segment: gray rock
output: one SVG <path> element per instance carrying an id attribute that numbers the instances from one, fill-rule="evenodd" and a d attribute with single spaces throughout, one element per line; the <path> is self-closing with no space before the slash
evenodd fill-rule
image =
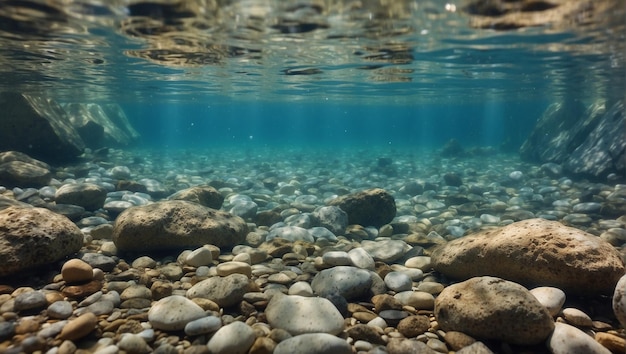
<path id="1" fill-rule="evenodd" d="M 531 294 L 547 309 L 551 316 L 555 317 L 561 310 L 564 303 L 565 303 L 566 297 L 565 293 L 560 289 L 552 287 L 538 287 L 530 290 Z"/>
<path id="2" fill-rule="evenodd" d="M 402 257 L 411 248 L 408 244 L 401 240 L 393 240 L 373 241 L 365 240 L 361 243 L 361 247 L 365 250 L 376 260 L 382 261 L 386 263 L 392 263 Z"/>
<path id="3" fill-rule="evenodd" d="M 210 352 L 216 354 L 246 354 L 254 342 L 256 337 L 253 329 L 245 323 L 237 321 L 222 327 L 212 336 L 207 345 Z"/>
<path id="4" fill-rule="evenodd" d="M 247 220 L 254 219 L 258 210 L 258 206 L 255 202 L 251 201 L 240 201 L 235 204 L 230 208 L 229 212 L 232 214 L 240 217 Z"/>
<path id="5" fill-rule="evenodd" d="M 214 332 L 220 329 L 222 325 L 222 322 L 220 318 L 215 316 L 206 316 L 193 321 L 187 323 L 184 329 L 184 331 L 187 335 L 192 336 Z"/>
<path id="6" fill-rule="evenodd" d="M 343 266 L 338 266 L 332 268 L 323 270 L 317 274 L 312 281 L 311 286 L 316 295 L 323 297 L 333 294 L 338 294 L 349 300 L 365 296 L 370 290 L 372 283 L 372 278 L 369 271 L 355 267 Z"/>
<path id="7" fill-rule="evenodd" d="M 11 188 L 14 187 L 32 187 L 39 188 L 49 183 L 51 176 L 50 170 L 28 163 L 20 161 L 11 161 L 0 164 L 0 185 Z"/>
<path id="8" fill-rule="evenodd" d="M 385 276 L 384 281 L 387 287 L 392 290 L 396 292 L 409 291 L 412 287 L 412 282 L 408 275 L 404 273 L 396 271 L 392 271 Z"/>
<path id="9" fill-rule="evenodd" d="M 548 340 L 547 346 L 553 354 L 589 353 L 600 354 L 609 354 L 612 352 L 596 341 L 590 336 L 576 327 L 563 323 L 557 322 L 553 331 Z"/>
<path id="10" fill-rule="evenodd" d="M 392 221 L 396 214 L 396 206 L 394 198 L 386 190 L 375 188 L 339 197 L 330 202 L 330 206 L 337 206 L 347 213 L 349 224 L 359 224 L 363 226 L 372 226 L 379 227 Z"/>
<path id="11" fill-rule="evenodd" d="M 306 333 L 327 333 L 336 335 L 342 332 L 344 327 L 344 318 L 331 301 L 324 298 L 314 297 L 307 297 L 295 295 L 274 295 L 270 301 L 265 311 L 268 322 L 273 328 L 277 328 L 285 330 L 291 334 L 296 335 Z"/>
<path id="12" fill-rule="evenodd" d="M 353 265 L 359 268 L 370 270 L 375 270 L 375 262 L 373 258 L 365 249 L 359 247 L 353 249 L 348 252 L 348 256 L 349 256 Z"/>
<path id="13" fill-rule="evenodd" d="M 0 255 L 3 264 L 0 268 L 0 276 L 10 275 L 22 270 L 52 263 L 79 251 L 83 244 L 83 235 L 79 228 L 67 218 L 42 208 L 29 208 L 9 207 L 0 211 Z"/>
<path id="14" fill-rule="evenodd" d="M 97 253 L 86 253 L 80 258 L 94 268 L 98 268 L 104 271 L 108 272 L 113 270 L 117 263 L 112 257 Z"/>
<path id="15" fill-rule="evenodd" d="M 346 213 L 340 208 L 336 206 L 325 206 L 317 208 L 313 211 L 312 215 L 317 222 L 317 226 L 325 227 L 326 228 L 336 235 L 341 235 L 345 233 L 345 230 L 348 224 L 348 217 Z"/>
<path id="16" fill-rule="evenodd" d="M 49 317 L 56 319 L 65 319 L 69 318 L 72 314 L 73 310 L 72 304 L 67 301 L 58 301 L 49 305 L 47 309 L 47 313 Z"/>
<path id="17" fill-rule="evenodd" d="M 473 278 L 463 282 L 451 285 L 443 290 L 435 300 L 435 316 L 442 329 L 446 331 L 460 331 L 476 338 L 495 339 L 514 344 L 525 345 L 533 345 L 545 341 L 554 328 L 554 323 L 550 314 L 527 289 L 518 284 L 498 278 L 485 276 Z"/>
<path id="18" fill-rule="evenodd" d="M 231 247 L 245 240 L 248 229 L 244 220 L 230 214 L 212 209 L 188 201 L 162 201 L 152 204 L 130 208 L 121 213 L 116 220 L 113 233 L 113 240 L 120 251 L 134 251 L 165 250 L 175 248 L 199 247 L 205 244 L 210 244 L 220 247 Z"/>
<path id="19" fill-rule="evenodd" d="M 187 297 L 191 299 L 196 298 L 203 298 L 211 300 L 215 302 L 222 307 L 229 307 L 240 303 L 243 299 L 244 294 L 251 290 L 251 283 L 247 276 L 243 274 L 232 274 L 225 277 L 211 277 L 200 282 L 191 287 L 187 292 Z"/>
<path id="20" fill-rule="evenodd" d="M 41 291 L 31 291 L 29 292 L 21 293 L 15 297 L 14 302 L 14 310 L 19 312 L 32 310 L 41 309 L 46 307 L 47 303 L 45 296 Z"/>
<path id="21" fill-rule="evenodd" d="M 305 229 L 297 226 L 285 226 L 272 229 L 266 237 L 266 241 L 270 241 L 275 238 L 281 238 L 292 242 L 297 241 L 304 241 L 313 243 L 314 239 L 312 235 Z"/>
<path id="22" fill-rule="evenodd" d="M 148 319 L 150 323 L 154 328 L 166 331 L 176 331 L 183 330 L 189 322 L 196 320 L 205 316 L 204 310 L 192 301 L 182 296 L 175 295 L 164 298 L 155 303 L 150 309 L 148 313 Z"/>
<path id="23" fill-rule="evenodd" d="M 109 172 L 112 178 L 117 179 L 122 179 L 127 180 L 131 178 L 131 173 L 130 169 L 126 166 L 116 166 L 112 168 Z"/>
<path id="24" fill-rule="evenodd" d="M 152 351 L 144 339 L 140 336 L 136 334 L 128 333 L 123 333 L 120 338 L 117 344 L 118 348 L 128 353 L 132 353 L 139 354 L 148 353 Z"/>
<path id="25" fill-rule="evenodd" d="M 55 201 L 58 203 L 76 205 L 83 207 L 87 210 L 93 211 L 103 207 L 107 193 L 104 188 L 92 183 L 77 183 L 73 184 L 67 184 L 60 187 L 55 194 Z"/>
<path id="26" fill-rule="evenodd" d="M 280 342 L 275 348 L 273 354 L 291 354 L 295 353 L 302 354 L 352 354 L 352 349 L 346 340 L 337 337 L 326 333 L 308 333 L 289 338 Z"/>
<path id="27" fill-rule="evenodd" d="M 332 242 L 336 242 L 338 240 L 337 239 L 336 235 L 331 232 L 331 231 L 324 227 L 313 227 L 308 230 L 311 235 L 316 239 L 314 240 L 321 239 L 325 239 Z"/>

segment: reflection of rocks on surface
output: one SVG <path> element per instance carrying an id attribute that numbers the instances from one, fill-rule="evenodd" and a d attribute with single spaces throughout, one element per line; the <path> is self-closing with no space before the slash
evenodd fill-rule
<path id="1" fill-rule="evenodd" d="M 132 127 L 123 112 L 118 105 L 74 104 L 62 106 L 53 100 L 13 93 L 1 93 L 0 98 L 0 105 L 7 113 L 0 122 L 0 150 L 17 150 L 43 160 L 53 162 L 62 162 L 75 159 L 82 153 L 85 146 L 96 148 L 105 144 L 113 146 L 125 146 L 135 141 L 139 135 Z"/>
<path id="2" fill-rule="evenodd" d="M 521 158 L 533 161 L 562 164 L 565 170 L 572 173 L 589 176 L 596 178 L 605 178 L 612 173 L 622 176 L 626 175 L 626 142 L 624 128 L 626 124 L 623 102 L 618 102 L 607 108 L 606 102 L 598 101 L 588 106 L 585 111 L 583 104 L 574 104 L 554 103 L 546 111 L 520 149 Z"/>
<path id="3" fill-rule="evenodd" d="M 598 237 L 577 229 L 565 226 L 559 223 L 540 219 L 531 219 L 511 224 L 499 229 L 467 236 L 450 242 L 434 251 L 432 255 L 433 268 L 453 278 L 464 279 L 476 276 L 487 275 L 495 276 L 525 284 L 554 286 L 573 293 L 607 294 L 612 292 L 618 280 L 624 273 L 624 265 L 618 252 L 609 244 Z"/>
<path id="4" fill-rule="evenodd" d="M 0 211 L 0 246 L 0 258 L 3 262 L 0 266 L 0 276 L 10 275 L 18 271 L 48 264 L 59 260 L 66 256 L 79 251 L 83 244 L 83 236 L 77 226 L 65 217 L 41 208 L 28 208 L 10 207 Z"/>

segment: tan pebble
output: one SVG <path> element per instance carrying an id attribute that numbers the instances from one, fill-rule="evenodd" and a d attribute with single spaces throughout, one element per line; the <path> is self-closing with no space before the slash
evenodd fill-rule
<path id="1" fill-rule="evenodd" d="M 103 271 L 101 269 L 97 268 L 93 268 L 93 279 L 102 281 L 103 280 L 105 275 Z"/>
<path id="2" fill-rule="evenodd" d="M 562 310 L 563 316 L 567 322 L 575 326 L 590 327 L 593 325 L 591 318 L 587 314 L 580 310 L 575 308 L 566 308 Z"/>
<path id="3" fill-rule="evenodd" d="M 59 339 L 64 340 L 69 340 L 73 341 L 84 337 L 90 333 L 94 330 L 98 320 L 96 316 L 92 313 L 88 312 L 68 322 L 68 323 L 62 330 L 58 337 Z"/>
<path id="4" fill-rule="evenodd" d="M 248 352 L 250 354 L 269 354 L 273 353 L 277 343 L 271 339 L 266 337 L 257 337 L 251 348 L 250 348 Z"/>
<path id="5" fill-rule="evenodd" d="M 191 300 L 202 308 L 203 310 L 208 311 L 212 311 L 219 312 L 220 308 L 218 304 L 211 300 L 203 298 L 193 298 Z"/>
<path id="6" fill-rule="evenodd" d="M 16 297 L 21 294 L 35 291 L 36 290 L 31 287 L 19 287 L 13 291 L 11 295 L 12 297 Z"/>
<path id="7" fill-rule="evenodd" d="M 45 293 L 45 297 L 48 304 L 51 304 L 55 302 L 64 300 L 64 295 L 57 291 L 50 291 Z"/>
<path id="8" fill-rule="evenodd" d="M 26 317 L 28 318 L 23 318 L 19 320 L 14 330 L 16 334 L 24 334 L 36 332 L 39 328 L 40 327 L 40 323 L 37 319 L 36 317 Z"/>
<path id="9" fill-rule="evenodd" d="M 168 282 L 160 281 L 155 281 L 152 285 L 150 289 L 152 295 L 152 299 L 155 300 L 159 300 L 165 297 L 172 295 L 173 289 L 172 284 Z"/>
<path id="10" fill-rule="evenodd" d="M 69 284 L 87 282 L 93 280 L 93 268 L 87 263 L 79 259 L 71 259 L 64 263 L 61 270 L 61 274 L 64 280 Z"/>
<path id="11" fill-rule="evenodd" d="M 477 341 L 474 338 L 461 332 L 453 331 L 448 331 L 443 338 L 445 341 L 452 350 L 457 351 L 464 347 L 468 346 Z"/>
<path id="12" fill-rule="evenodd" d="M 76 352 L 77 348 L 76 346 L 72 341 L 68 340 L 64 340 L 59 347 L 57 354 L 72 354 Z"/>
<path id="13" fill-rule="evenodd" d="M 626 338 L 615 335 L 608 333 L 600 332 L 595 334 L 596 341 L 614 353 L 626 353 Z"/>
<path id="14" fill-rule="evenodd" d="M 222 263 L 217 266 L 216 269 L 218 275 L 225 277 L 232 274 L 244 274 L 250 279 L 252 272 L 250 265 L 246 263 L 242 262 L 230 261 L 231 262 Z"/>
<path id="15" fill-rule="evenodd" d="M 246 263 L 250 265 L 251 263 L 252 265 L 250 254 L 244 252 L 244 253 L 237 254 L 237 255 L 233 257 L 233 261 Z"/>
<path id="16" fill-rule="evenodd" d="M 430 324 L 429 319 L 425 316 L 409 316 L 401 320 L 398 325 L 397 328 L 398 331 L 408 338 L 412 338 L 424 333 L 429 330 Z"/>
<path id="17" fill-rule="evenodd" d="M 354 312 L 352 316 L 356 319 L 362 323 L 366 323 L 377 317 L 378 317 L 375 313 L 369 312 Z"/>

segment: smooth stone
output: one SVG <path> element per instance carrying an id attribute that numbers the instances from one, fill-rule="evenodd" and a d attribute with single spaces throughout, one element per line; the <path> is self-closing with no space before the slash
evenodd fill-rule
<path id="1" fill-rule="evenodd" d="M 90 312 L 98 316 L 101 315 L 108 315 L 112 313 L 115 308 L 114 302 L 106 300 L 102 300 L 77 310 L 77 314 L 82 314 L 86 312 Z"/>
<path id="2" fill-rule="evenodd" d="M 111 257 L 106 255 L 95 253 L 85 253 L 80 259 L 89 264 L 93 268 L 98 268 L 106 272 L 111 272 L 118 263 Z"/>
<path id="3" fill-rule="evenodd" d="M 47 301 L 44 293 L 40 291 L 28 291 L 30 292 L 21 293 L 16 296 L 14 300 L 14 310 L 18 312 L 25 311 L 35 310 L 45 308 L 47 305 Z"/>
<path id="4" fill-rule="evenodd" d="M 378 316 L 374 317 L 374 318 L 367 322 L 367 325 L 370 326 L 378 327 L 382 329 L 386 328 L 388 325 L 386 321 L 382 318 Z"/>
<path id="5" fill-rule="evenodd" d="M 434 309 L 435 297 L 431 293 L 420 291 L 404 291 L 396 294 L 394 296 L 399 303 L 406 306 L 411 306 L 419 310 L 430 310 Z"/>
<path id="6" fill-rule="evenodd" d="M 314 238 L 309 231 L 301 227 L 295 226 L 282 226 L 274 229 L 270 231 L 266 237 L 266 241 L 270 241 L 276 238 L 281 238 L 285 240 L 293 242 L 298 241 L 304 241 L 312 243 L 315 242 Z"/>
<path id="7" fill-rule="evenodd" d="M 347 341 L 332 335 L 325 333 L 308 333 L 295 336 L 280 342 L 276 347 L 273 354 L 291 354 L 295 353 L 302 354 L 352 354 L 352 349 L 350 345 Z"/>
<path id="8" fill-rule="evenodd" d="M 338 197 L 330 201 L 329 205 L 338 207 L 346 213 L 348 217 L 348 224 L 358 224 L 364 226 L 369 226 L 380 227 L 391 222 L 396 215 L 396 204 L 393 196 L 388 192 L 379 188 L 374 188 Z"/>
<path id="9" fill-rule="evenodd" d="M 225 277 L 232 274 L 243 274 L 250 278 L 252 274 L 252 270 L 250 264 L 242 262 L 234 261 L 227 262 L 221 263 L 216 267 L 217 276 Z"/>
<path id="10" fill-rule="evenodd" d="M 196 320 L 205 316 L 204 310 L 192 301 L 180 295 L 173 295 L 162 299 L 155 303 L 150 309 L 148 313 L 148 319 L 150 323 L 155 329 L 159 329 L 167 331 L 176 331 L 183 330 L 189 322 Z"/>
<path id="11" fill-rule="evenodd" d="M 547 309 L 524 287 L 516 283 L 494 277 L 484 276 L 474 278 L 448 286 L 435 298 L 435 316 L 439 324 L 444 331 L 459 331 L 474 337 L 499 340 L 513 344 L 532 345 L 543 342 L 549 335 L 554 328 L 554 322 Z"/>
<path id="12" fill-rule="evenodd" d="M 625 274 L 624 265 L 619 253 L 613 246 L 596 236 L 575 228 L 566 226 L 558 222 L 535 218 L 512 223 L 501 228 L 484 231 L 452 241 L 434 250 L 431 255 L 434 269 L 453 279 L 466 279 L 476 276 L 488 274 L 524 284 L 531 284 L 558 287 L 567 293 L 588 294 L 612 294 L 619 278 Z"/>
<path id="13" fill-rule="evenodd" d="M 66 319 L 71 316 L 73 312 L 73 308 L 71 303 L 67 301 L 58 301 L 49 305 L 47 309 L 47 315 L 52 318 L 57 319 Z"/>
<path id="14" fill-rule="evenodd" d="M 424 281 L 419 283 L 416 289 L 416 290 L 422 292 L 426 292 L 435 295 L 440 293 L 444 289 L 444 285 L 437 282 L 428 281 Z"/>
<path id="15" fill-rule="evenodd" d="M 312 215 L 317 222 L 319 226 L 327 228 L 331 232 L 336 235 L 344 234 L 346 228 L 348 224 L 348 215 L 342 210 L 336 206 L 325 206 L 317 208 L 313 211 Z"/>
<path id="16" fill-rule="evenodd" d="M 198 297 L 208 299 L 213 301 L 222 307 L 229 307 L 240 303 L 245 293 L 249 292 L 252 288 L 252 283 L 246 275 L 240 274 L 232 274 L 225 277 L 211 277 L 195 284 L 187 292 L 187 297 L 191 299 Z"/>
<path id="17" fill-rule="evenodd" d="M 569 323 L 575 326 L 580 327 L 590 327 L 593 325 L 592 320 L 587 314 L 580 310 L 575 308 L 566 308 L 562 310 L 562 314 L 565 320 Z"/>
<path id="18" fill-rule="evenodd" d="M 425 333 L 430 327 L 430 322 L 428 316 L 418 315 L 413 316 L 409 316 L 403 319 L 398 323 L 397 328 L 398 332 L 402 333 L 405 337 L 409 338 L 416 337 L 421 334 Z"/>
<path id="19" fill-rule="evenodd" d="M 101 186 L 91 183 L 76 183 L 74 184 L 65 184 L 58 189 L 55 194 L 55 200 L 57 204 L 66 204 L 77 205 L 83 207 L 87 210 L 93 211 L 103 207 L 108 192 Z"/>
<path id="20" fill-rule="evenodd" d="M 392 263 L 403 256 L 411 247 L 403 241 L 399 240 L 392 240 L 374 241 L 364 240 L 361 244 L 362 248 L 366 250 L 374 259 L 387 263 Z"/>
<path id="21" fill-rule="evenodd" d="M 48 326 L 41 329 L 37 334 L 39 336 L 43 338 L 50 338 L 54 337 L 59 334 L 66 325 L 67 325 L 68 321 L 66 320 L 63 320 L 53 323 Z M 0 333 L 0 335 L 0 340 L 2 337 Z M 2 324 L 1 322 L 0 325 Z"/>
<path id="22" fill-rule="evenodd" d="M 322 259 L 323 263 L 330 266 L 353 266 L 352 261 L 350 257 L 347 252 L 341 251 L 331 251 L 323 254 Z"/>
<path id="23" fill-rule="evenodd" d="M 553 331 L 548 340 L 547 345 L 552 354 L 609 354 L 612 352 L 604 347 L 588 335 L 576 327 L 563 323 L 557 322 Z"/>
<path id="24" fill-rule="evenodd" d="M 132 263 L 132 267 L 138 269 L 153 268 L 151 269 L 156 268 L 157 264 L 157 262 L 152 258 L 148 256 L 143 256 L 136 258 Z"/>
<path id="25" fill-rule="evenodd" d="M 288 293 L 290 295 L 297 295 L 301 296 L 310 297 L 314 295 L 311 286 L 308 282 L 302 281 L 300 281 L 295 283 L 289 288 Z"/>
<path id="26" fill-rule="evenodd" d="M 237 262 L 242 262 L 247 264 L 250 265 L 252 264 L 252 260 L 250 254 L 245 252 L 235 255 L 232 260 L 232 261 Z"/>
<path id="27" fill-rule="evenodd" d="M 626 338 L 611 333 L 601 332 L 597 332 L 595 335 L 595 340 L 600 344 L 611 351 L 613 353 L 626 353 Z"/>
<path id="28" fill-rule="evenodd" d="M 255 341 L 255 334 L 253 329 L 245 323 L 236 321 L 220 328 L 211 338 L 208 343 L 207 346 L 210 352 L 214 354 L 246 354 Z"/>
<path id="29" fill-rule="evenodd" d="M 622 326 L 622 327 L 626 327 L 626 275 L 621 277 L 616 286 L 612 300 L 612 305 L 614 313 L 616 317 Z"/>
<path id="30" fill-rule="evenodd" d="M 311 283 L 311 287 L 316 295 L 324 297 L 335 293 L 339 294 L 348 300 L 363 296 L 368 293 L 372 284 L 372 277 L 368 271 L 360 268 L 345 266 L 338 266 L 332 268 L 323 270 L 315 275 Z"/>
<path id="31" fill-rule="evenodd" d="M 98 319 L 94 314 L 90 313 L 86 313 L 68 322 L 59 335 L 59 339 L 63 340 L 67 340 L 74 341 L 84 337 L 93 331 L 97 325 Z"/>
<path id="32" fill-rule="evenodd" d="M 184 332 L 188 335 L 193 336 L 214 332 L 220 329 L 222 325 L 222 322 L 220 318 L 215 316 L 206 316 L 192 321 L 187 323 L 184 328 Z"/>
<path id="33" fill-rule="evenodd" d="M 565 293 L 561 290 L 557 288 L 551 287 L 538 287 L 530 290 L 531 294 L 546 308 L 552 317 L 555 317 L 560 311 L 566 299 Z"/>
<path id="34" fill-rule="evenodd" d="M 369 326 L 364 324 L 357 324 L 347 329 L 346 329 L 345 333 L 354 340 L 364 340 L 368 342 L 373 344 L 384 345 L 385 343 L 381 336 L 373 326 Z"/>
<path id="35" fill-rule="evenodd" d="M 409 291 L 412 289 L 412 281 L 409 276 L 402 272 L 392 271 L 385 276 L 384 281 L 387 287 L 392 290 L 396 292 Z"/>
<path id="36" fill-rule="evenodd" d="M 207 266 L 211 265 L 213 260 L 212 253 L 208 248 L 204 247 L 199 247 L 188 254 L 185 259 L 186 264 L 194 267 Z"/>
<path id="37" fill-rule="evenodd" d="M 139 354 L 148 353 L 152 351 L 144 339 L 140 336 L 136 334 L 127 333 L 123 333 L 120 338 L 117 344 L 118 348 L 128 353 Z"/>
<path id="38" fill-rule="evenodd" d="M 146 286 L 142 285 L 131 285 L 122 291 L 120 296 L 121 301 L 125 301 L 131 299 L 137 298 L 148 299 L 152 299 L 152 294 L 150 290 Z"/>
<path id="39" fill-rule="evenodd" d="M 461 332 L 454 331 L 450 331 L 445 333 L 444 340 L 453 351 L 458 351 L 463 348 L 471 345 L 477 341 L 470 336 Z M 481 353 L 476 353 L 479 354 Z"/>
<path id="40" fill-rule="evenodd" d="M 320 332 L 334 334 L 338 334 L 344 329 L 344 318 L 332 302 L 324 298 L 312 297 L 307 297 L 296 295 L 275 295 L 270 301 L 267 306 L 265 312 L 268 322 L 273 328 L 279 328 L 287 331 L 293 335 L 308 333 Z"/>
<path id="41" fill-rule="evenodd" d="M 348 255 L 350 258 L 353 265 L 357 267 L 362 269 L 373 270 L 375 269 L 375 262 L 372 256 L 365 250 L 362 248 L 358 247 L 352 249 L 348 251 Z"/>

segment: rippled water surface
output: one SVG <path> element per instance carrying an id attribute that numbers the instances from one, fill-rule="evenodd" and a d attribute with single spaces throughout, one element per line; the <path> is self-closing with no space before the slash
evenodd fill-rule
<path id="1" fill-rule="evenodd" d="M 386 103 L 449 102 L 574 98 L 623 97 L 624 87 L 625 19 L 624 2 L 620 0 L 592 1 L 372 1 L 275 1 L 271 0 L 213 1 L 58 1 L 3 1 L 0 5 L 0 89 L 47 95 L 61 101 L 114 102 L 200 102 L 230 98 L 238 100 L 376 102 Z"/>

